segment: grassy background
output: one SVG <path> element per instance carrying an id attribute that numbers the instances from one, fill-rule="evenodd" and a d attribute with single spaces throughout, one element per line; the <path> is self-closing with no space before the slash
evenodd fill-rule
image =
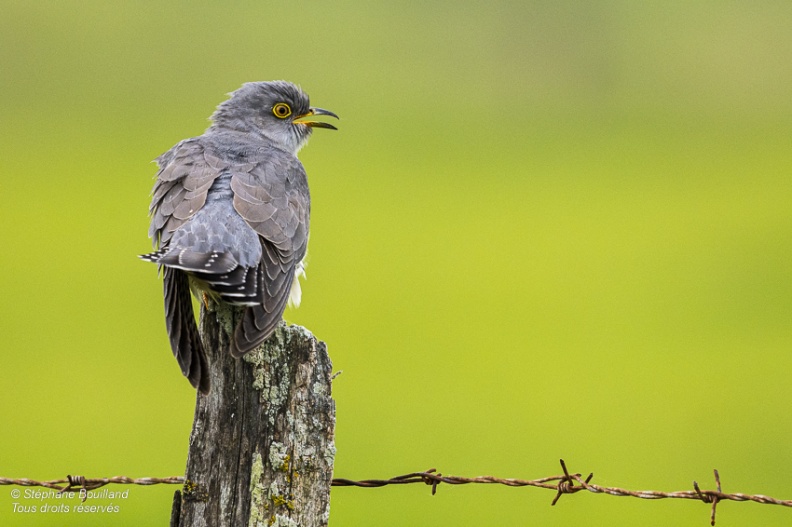
<path id="1" fill-rule="evenodd" d="M 146 215 L 156 156 L 183 138 L 201 134 L 215 105 L 244 81 L 285 78 L 301 84 L 315 104 L 340 114 L 340 132 L 318 131 L 301 155 L 312 185 L 313 209 L 310 260 L 303 307 L 286 315 L 327 341 L 337 370 L 337 477 L 379 478 L 435 467 L 449 474 L 532 478 L 559 473 L 558 457 L 599 484 L 663 490 L 688 489 L 693 478 L 712 489 L 711 469 L 720 469 L 725 490 L 790 498 L 792 363 L 792 191 L 790 143 L 792 128 L 792 4 L 784 2 L 434 2 L 428 5 L 405 2 L 151 2 L 2 0 L 0 23 L 0 231 L 3 253 L 0 313 L 0 476 L 51 479 L 69 474 L 159 476 L 183 474 L 195 397 L 168 350 L 157 271 L 134 256 L 148 250 Z M 696 502 L 653 502 L 577 494 L 550 509 L 551 492 L 499 487 L 442 487 L 433 498 L 425 487 L 333 490 L 331 525 L 706 525 L 709 507 Z M 12 492 L 0 487 L 0 525 L 164 525 L 174 487 L 133 487 L 116 514 L 15 513 Z M 790 510 L 752 504 L 722 504 L 718 518 L 723 525 L 789 525 Z"/>

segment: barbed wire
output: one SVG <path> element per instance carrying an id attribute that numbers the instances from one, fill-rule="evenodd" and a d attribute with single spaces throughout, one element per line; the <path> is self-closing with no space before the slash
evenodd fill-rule
<path id="1" fill-rule="evenodd" d="M 751 502 L 792 507 L 792 500 L 782 500 L 763 495 L 752 495 L 740 493 L 723 493 L 718 471 L 714 469 L 714 474 L 717 490 L 702 490 L 696 481 L 693 481 L 693 490 L 668 492 L 649 490 L 634 491 L 617 487 L 606 487 L 591 483 L 593 472 L 584 479 L 580 473 L 570 474 L 563 459 L 560 462 L 564 474 L 529 480 L 489 476 L 469 477 L 443 475 L 433 468 L 423 472 L 416 472 L 387 479 L 354 480 L 341 478 L 333 479 L 331 485 L 340 487 L 349 486 L 368 488 L 419 483 L 423 483 L 432 487 L 431 492 L 435 494 L 440 484 L 458 485 L 469 484 L 497 484 L 514 487 L 523 487 L 527 486 L 554 490 L 556 494 L 551 503 L 554 507 L 563 494 L 573 494 L 584 490 L 596 494 L 605 494 L 653 500 L 662 499 L 681 499 L 698 500 L 711 505 L 710 523 L 714 526 L 717 504 L 721 501 Z M 161 478 L 131 478 L 123 476 L 108 478 L 89 478 L 68 475 L 66 479 L 39 481 L 25 478 L 21 479 L 0 478 L 0 485 L 10 485 L 30 487 L 43 487 L 63 492 L 80 490 L 83 501 L 87 498 L 86 492 L 110 484 L 127 484 L 144 485 L 167 484 L 185 484 L 185 478 L 180 476 Z"/>
<path id="2" fill-rule="evenodd" d="M 29 487 L 43 487 L 63 492 L 78 490 L 83 490 L 87 491 L 94 490 L 109 484 L 127 484 L 144 485 L 167 484 L 183 484 L 185 480 L 184 477 L 176 476 L 161 478 L 148 477 L 140 478 L 131 478 L 124 476 L 119 476 L 108 478 L 86 478 L 83 476 L 74 476 L 68 475 L 66 479 L 61 479 L 46 481 L 39 481 L 26 478 L 16 479 L 6 478 L 0 477 L 0 485 L 9 485 Z"/>

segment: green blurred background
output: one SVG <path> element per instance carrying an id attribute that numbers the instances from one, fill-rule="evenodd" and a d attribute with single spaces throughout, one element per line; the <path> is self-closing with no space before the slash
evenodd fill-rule
<path id="1" fill-rule="evenodd" d="M 725 490 L 790 498 L 792 366 L 792 140 L 792 2 L 725 2 L 539 1 L 527 2 L 151 2 L 2 0 L 0 7 L 0 217 L 3 254 L 0 313 L 0 476 L 37 478 L 180 475 L 184 470 L 195 395 L 171 356 L 164 327 L 161 288 L 154 267 L 135 258 L 149 249 L 147 207 L 156 167 L 149 162 L 181 139 L 201 134 L 214 107 L 243 82 L 284 78 L 303 85 L 315 104 L 340 114 L 339 132 L 318 131 L 302 154 L 314 196 L 310 260 L 302 307 L 286 314 L 327 342 L 337 371 L 337 478 L 382 478 L 435 467 L 448 474 L 533 478 L 559 473 L 562 456 L 573 471 L 594 472 L 596 483 L 638 489 L 689 490 L 693 479 L 712 489 L 712 468 L 721 470 Z M 709 506 L 689 501 L 647 501 L 578 494 L 551 508 L 552 492 L 491 486 L 441 487 L 434 498 L 422 485 L 376 489 L 334 488 L 330 525 L 707 525 Z M 0 486 L 0 525 L 166 525 L 174 486 L 132 487 L 116 515 L 13 514 L 12 491 Z M 719 525 L 790 525 L 790 509 L 727 502 L 719 507 Z"/>

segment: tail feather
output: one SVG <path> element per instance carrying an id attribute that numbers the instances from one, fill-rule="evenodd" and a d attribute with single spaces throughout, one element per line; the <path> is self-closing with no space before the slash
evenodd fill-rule
<path id="1" fill-rule="evenodd" d="M 302 272 L 301 264 L 295 264 L 293 256 L 283 254 L 265 240 L 261 240 L 263 256 L 256 267 L 248 267 L 238 264 L 236 259 L 230 252 L 193 252 L 185 248 L 167 247 L 139 257 L 144 260 L 159 264 L 163 272 L 166 323 L 172 350 L 182 372 L 194 386 L 206 395 L 210 387 L 208 364 L 193 313 L 190 289 L 191 283 L 212 293 L 228 304 L 247 306 L 235 329 L 230 350 L 233 357 L 240 357 L 256 348 L 274 332 L 281 320 L 292 290 L 297 268 Z"/>
<path id="2" fill-rule="evenodd" d="M 210 386 L 208 364 L 193 313 L 188 277 L 185 272 L 168 267 L 164 267 L 163 275 L 166 325 L 172 349 L 183 374 L 187 377 L 191 384 L 205 394 L 209 392 Z"/>
<path id="3" fill-rule="evenodd" d="M 218 294 L 223 301 L 236 305 L 249 305 L 262 302 L 262 292 L 259 288 L 259 269 L 255 267 L 249 267 L 237 266 L 234 270 L 223 274 L 200 273 L 196 272 L 191 273 L 194 278 L 206 283 L 213 292 Z"/>

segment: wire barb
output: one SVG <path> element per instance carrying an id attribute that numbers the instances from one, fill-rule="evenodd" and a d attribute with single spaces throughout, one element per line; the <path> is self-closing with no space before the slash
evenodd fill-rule
<path id="1" fill-rule="evenodd" d="M 70 491 L 74 488 L 78 486 L 81 490 L 82 502 L 84 503 L 87 498 L 87 490 L 86 478 L 83 476 L 77 476 L 67 475 L 67 479 L 68 485 L 57 493 L 60 494 Z"/>
<path id="2" fill-rule="evenodd" d="M 437 487 L 442 481 L 440 478 L 443 476 L 439 473 L 435 474 L 436 470 L 435 468 L 431 468 L 421 475 L 421 476 L 425 484 L 432 486 L 431 494 L 435 496 Z"/>
<path id="3" fill-rule="evenodd" d="M 559 459 L 564 475 L 559 481 L 557 485 L 557 494 L 551 503 L 551 507 L 555 505 L 563 494 L 571 494 L 583 489 L 586 487 L 574 487 L 574 481 L 581 476 L 578 474 L 570 475 L 563 459 Z M 593 473 L 588 478 L 587 482 L 593 477 Z"/>
<path id="4" fill-rule="evenodd" d="M 717 489 L 717 493 L 713 491 L 702 491 L 696 481 L 693 481 L 694 489 L 700 499 L 705 503 L 712 503 L 711 511 L 710 524 L 714 527 L 716 520 L 716 508 L 718 503 L 723 495 L 722 490 L 719 473 L 717 469 L 714 469 L 714 475 Z"/>

